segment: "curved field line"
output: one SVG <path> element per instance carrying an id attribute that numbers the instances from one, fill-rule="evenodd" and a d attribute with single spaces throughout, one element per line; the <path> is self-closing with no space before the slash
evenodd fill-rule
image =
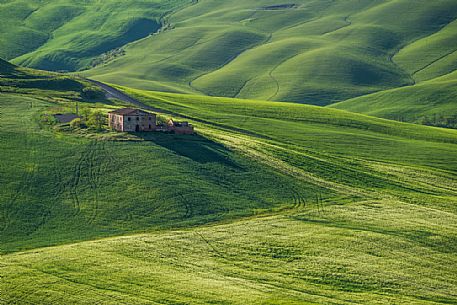
<path id="1" fill-rule="evenodd" d="M 259 43 L 241 51 L 233 56 L 232 56 L 223 63 L 217 67 L 198 76 L 193 79 L 190 80 L 188 84 L 190 88 L 198 91 L 206 95 L 211 96 L 210 94 L 206 93 L 195 87 L 191 84 L 200 78 L 215 72 L 221 69 L 227 65 L 231 62 L 235 60 L 243 54 L 258 47 L 266 44 L 270 41 L 272 37 L 272 33 L 270 33 L 265 40 Z M 221 37 L 223 35 L 221 35 L 217 37 Z"/>
<path id="2" fill-rule="evenodd" d="M 318 186 L 335 191 L 336 193 L 349 194 L 355 194 L 370 198 L 374 196 L 372 192 L 359 188 L 324 179 L 314 174 L 291 165 L 286 162 L 279 159 L 264 151 L 259 149 L 260 146 L 271 147 L 276 150 L 286 150 L 279 146 L 250 138 L 248 139 L 244 136 L 237 136 L 233 134 L 229 135 L 222 134 L 218 134 L 217 138 L 222 142 L 233 149 L 283 173 L 288 175 Z"/>
<path id="3" fill-rule="evenodd" d="M 194 214 L 193 208 L 191 203 L 190 205 L 189 201 L 185 198 L 185 196 L 181 194 L 179 197 L 181 198 L 183 204 L 185 209 L 185 213 L 184 217 L 187 218 L 191 218 Z"/>
<path id="4" fill-rule="evenodd" d="M 276 65 L 269 71 L 268 76 L 275 82 L 276 86 L 276 90 L 274 94 L 267 99 L 267 100 L 271 100 L 276 97 L 279 93 L 280 89 L 280 84 L 278 80 L 273 76 L 273 73 L 282 65 L 288 61 L 303 54 L 307 52 L 309 52 L 309 50 L 305 51 L 299 52 L 284 59 Z"/>
<path id="5" fill-rule="evenodd" d="M 239 89 L 232 97 L 235 98 L 237 98 L 241 92 L 251 80 L 255 79 L 257 77 L 252 77 L 248 79 L 247 79 Z"/>
<path id="6" fill-rule="evenodd" d="M 346 24 L 339 27 L 333 30 L 325 32 L 322 33 L 321 36 L 327 35 L 333 33 L 334 33 L 340 30 L 350 26 L 352 25 L 352 22 L 349 20 L 350 16 L 347 16 L 342 20 L 347 23 Z"/>
<path id="7" fill-rule="evenodd" d="M 389 57 L 389 60 L 394 64 L 400 69 L 405 72 L 409 75 L 412 81 L 412 85 L 416 85 L 417 83 L 415 79 L 414 80 L 414 75 L 421 71 L 416 71 L 411 74 L 406 71 L 402 68 L 395 62 L 394 58 L 400 51 L 404 49 L 408 46 L 413 44 L 418 41 L 431 36 L 438 33 L 451 23 L 457 20 L 457 18 L 446 23 L 441 25 L 441 27 L 432 33 L 428 33 L 421 36 L 416 39 L 414 39 L 399 46 L 397 50 Z M 455 52 L 457 52 L 457 50 L 456 50 L 447 55 L 450 55 Z M 421 70 L 424 68 L 420 69 Z"/>
<path id="8" fill-rule="evenodd" d="M 451 51 L 447 53 L 432 61 L 423 67 L 417 70 L 412 73 L 412 77 L 413 77 L 418 73 L 428 68 L 436 63 L 449 56 L 457 52 L 457 48 L 456 50 Z"/>
<path id="9" fill-rule="evenodd" d="M 225 255 L 221 252 L 208 240 L 199 232 L 197 231 L 195 231 L 195 234 L 201 238 L 216 254 L 218 256 L 222 258 L 225 258 Z"/>

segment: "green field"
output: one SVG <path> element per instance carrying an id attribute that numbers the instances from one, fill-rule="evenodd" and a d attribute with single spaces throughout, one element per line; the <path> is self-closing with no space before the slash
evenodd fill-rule
<path id="1" fill-rule="evenodd" d="M 229 2 L 216 0 L 124 1 L 120 4 L 112 1 L 34 1 L 8 0 L 0 4 L 0 14 L 8 25 L 1 30 L 0 56 L 30 67 L 55 70 L 81 70 L 99 64 L 96 68 L 84 73 L 99 80 L 140 89 L 281 101 L 326 105 L 367 94 L 413 84 L 418 81 L 433 79 L 455 70 L 456 42 L 455 35 L 457 4 L 454 0 L 420 1 L 415 5 L 408 0 L 381 1 L 357 0 L 345 1 L 297 0 L 295 6 L 273 7 L 281 3 L 270 0 L 238 0 Z"/>
<path id="2" fill-rule="evenodd" d="M 420 44 L 417 40 L 426 37 L 435 37 L 450 50 L 457 47 L 451 32 L 443 29 L 456 18 L 457 6 L 454 1 L 420 1 L 420 5 L 412 5 L 410 1 L 299 1 L 296 8 L 281 10 L 268 10 L 260 8 L 273 4 L 273 1 L 236 1 L 224 2 L 207 0 L 186 8 L 171 16 L 169 20 L 174 25 L 174 29 L 127 47 L 125 56 L 107 65 L 86 73 L 101 80 L 142 89 L 166 91 L 193 92 L 209 95 L 297 102 L 324 105 L 373 92 L 414 83 L 413 69 L 419 57 L 424 58 L 419 64 L 428 64 L 442 54 L 435 54 L 427 49 L 428 43 Z M 434 75 L 441 75 L 450 69 L 450 64 L 434 71 Z M 399 51 L 415 42 L 405 53 Z M 431 52 L 431 56 L 422 56 L 425 51 Z M 399 17 L 396 12 L 408 11 Z"/>
<path id="3" fill-rule="evenodd" d="M 388 90 L 352 99 L 331 105 L 330 107 L 340 109 L 396 120 L 404 121 L 443 127 L 457 128 L 457 109 L 456 105 L 457 97 L 457 73 L 455 72 L 445 76 L 432 80 L 422 82 L 416 85 Z"/>
<path id="4" fill-rule="evenodd" d="M 387 90 L 351 99 L 331 105 L 330 107 L 352 111 L 385 118 L 444 127 L 457 128 L 457 109 L 456 104 L 457 98 L 456 87 L 457 83 L 456 62 L 456 54 L 455 36 L 457 32 L 457 23 L 454 21 L 435 34 L 418 40 L 402 49 L 393 59 L 397 63 L 414 78 L 414 85 Z"/>
<path id="5" fill-rule="evenodd" d="M 39 123 L 39 113 L 66 105 L 53 99 L 45 101 L 33 97 L 8 93 L 0 96 L 2 123 L 0 131 L 2 155 L 0 213 L 3 225 L 1 233 L 1 301 L 7 303 L 126 303 L 130 304 L 169 303 L 262 303 L 339 304 L 358 303 L 387 304 L 393 303 L 428 304 L 453 303 L 457 297 L 456 273 L 457 211 L 457 131 L 400 123 L 331 109 L 295 104 L 216 98 L 133 90 L 129 93 L 170 115 L 185 117 L 197 126 L 198 136 L 141 134 L 128 141 L 101 134 L 82 135 L 53 130 Z M 94 107 L 109 108 L 114 106 L 98 103 Z"/>
<path id="6" fill-rule="evenodd" d="M 0 17 L 2 21 L 2 27 L 0 31 L 0 58 L 11 59 L 22 65 L 43 69 L 72 71 L 90 66 L 94 58 L 134 41 L 144 38 L 158 31 L 162 26 L 162 18 L 169 12 L 191 2 L 191 0 L 172 0 L 164 1 L 158 0 L 136 1 L 110 1 L 60 0 L 56 1 L 26 0 L 5 0 L 0 2 Z"/>
<path id="7" fill-rule="evenodd" d="M 0 82 L 0 304 L 457 304 L 457 2 L 453 0 L 298 0 L 289 3 L 270 0 L 130 0 L 122 1 L 76 0 L 0 0 L 0 59 Z M 146 109 L 155 109 L 163 122 L 169 118 L 194 124 L 196 135 L 179 135 L 168 133 L 119 133 L 89 124 L 89 116 L 128 106 L 126 100 L 108 99 L 102 90 L 84 76 L 105 82 L 135 98 Z M 57 123 L 54 113 L 77 113 L 82 116 L 78 123 Z"/>

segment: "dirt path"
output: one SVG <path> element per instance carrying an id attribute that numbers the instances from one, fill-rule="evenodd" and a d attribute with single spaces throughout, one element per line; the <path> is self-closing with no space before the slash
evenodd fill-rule
<path id="1" fill-rule="evenodd" d="M 95 80 L 89 79 L 84 79 L 96 85 L 102 89 L 106 92 L 106 97 L 109 98 L 114 98 L 120 100 L 124 102 L 129 103 L 144 109 L 157 112 L 165 112 L 161 109 L 157 108 L 147 105 L 132 97 L 113 87 L 101 82 Z"/>

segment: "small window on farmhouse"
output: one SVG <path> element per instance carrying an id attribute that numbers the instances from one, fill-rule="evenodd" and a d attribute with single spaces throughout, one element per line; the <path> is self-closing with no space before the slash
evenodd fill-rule
<path id="1" fill-rule="evenodd" d="M 128 121 L 131 121 L 131 119 L 132 118 L 128 117 Z"/>
<path id="2" fill-rule="evenodd" d="M 139 117 L 137 117 L 136 120 L 139 121 Z"/>

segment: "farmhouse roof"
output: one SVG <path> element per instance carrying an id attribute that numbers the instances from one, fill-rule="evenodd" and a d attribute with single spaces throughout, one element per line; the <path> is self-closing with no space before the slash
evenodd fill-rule
<path id="1" fill-rule="evenodd" d="M 140 109 L 128 108 L 121 108 L 123 109 L 118 109 L 111 112 L 109 112 L 113 114 L 124 115 L 129 115 L 135 113 L 145 114 L 149 114 L 149 113 L 144 111 Z"/>

